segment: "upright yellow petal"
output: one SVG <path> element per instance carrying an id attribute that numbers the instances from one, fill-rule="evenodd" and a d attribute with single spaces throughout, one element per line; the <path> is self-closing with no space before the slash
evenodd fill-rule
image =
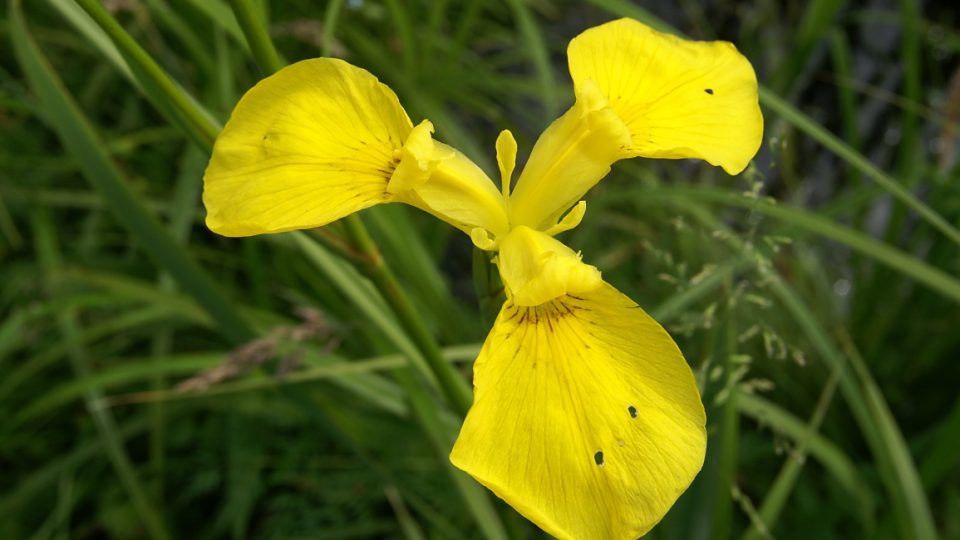
<path id="1" fill-rule="evenodd" d="M 691 41 L 658 32 L 633 19 L 620 19 L 587 30 L 572 40 L 568 48 L 569 68 L 577 91 L 590 83 L 596 84 L 630 131 L 632 139 L 629 155 L 659 158 L 701 158 L 714 165 L 720 165 L 731 175 L 743 170 L 758 150 L 761 142 L 763 122 L 759 107 L 756 75 L 750 63 L 731 43 Z"/>
<path id="2" fill-rule="evenodd" d="M 207 225 L 213 231 L 228 236 L 244 236 L 320 226 L 359 210 L 391 199 L 385 188 L 399 162 L 401 148 L 412 128 L 411 122 L 392 91 L 368 72 L 337 59 L 321 58 L 298 62 L 259 82 L 241 99 L 216 142 L 211 160 L 205 173 L 203 199 L 207 209 Z"/>
<path id="3" fill-rule="evenodd" d="M 624 156 L 624 151 L 631 145 L 629 131 L 617 115 L 607 104 L 607 100 L 595 85 L 586 84 L 577 89 L 577 98 L 574 106 L 547 128 L 538 139 L 509 199 L 510 217 L 512 225 L 524 225 L 539 230 L 546 230 L 556 225 L 561 214 L 569 208 L 608 173 L 612 164 Z"/>
<path id="4" fill-rule="evenodd" d="M 462 153 L 445 144 L 433 140 L 431 154 L 423 156 L 420 161 L 430 163 L 429 179 L 412 189 L 395 193 L 394 200 L 415 206 L 436 216 L 470 235 L 474 229 L 479 228 L 499 237 L 508 231 L 508 221 L 502 195 L 493 182 L 480 168 Z"/>
<path id="5" fill-rule="evenodd" d="M 705 451 L 705 414 L 692 373 L 670 336 L 636 304 L 606 283 L 581 295 L 566 295 L 537 306 L 522 306 L 507 300 L 474 366 L 475 398 L 451 454 L 452 463 L 478 480 L 544 530 L 561 539 L 631 540 L 645 533 L 661 519 L 701 468 Z"/>

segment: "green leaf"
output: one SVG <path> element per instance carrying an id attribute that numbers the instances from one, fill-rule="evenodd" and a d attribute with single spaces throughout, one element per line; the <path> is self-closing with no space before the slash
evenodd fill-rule
<path id="1" fill-rule="evenodd" d="M 184 290 L 191 294 L 216 322 L 218 330 L 234 343 L 243 343 L 254 335 L 217 285 L 155 219 L 129 187 L 126 180 L 104 150 L 104 146 L 90 124 L 29 35 L 21 13 L 15 1 L 11 6 L 12 33 L 16 54 L 30 84 L 46 111 L 45 117 L 67 150 L 77 161 L 85 177 L 101 194 L 116 217 L 133 235 L 147 254 L 160 266 L 170 272 Z"/>

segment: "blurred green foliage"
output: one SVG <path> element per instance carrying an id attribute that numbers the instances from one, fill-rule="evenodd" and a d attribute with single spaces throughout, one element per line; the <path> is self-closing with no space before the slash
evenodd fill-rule
<path id="1" fill-rule="evenodd" d="M 525 156 L 539 132 L 573 100 L 563 50 L 574 34 L 617 16 L 628 16 L 696 38 L 732 40 L 752 61 L 764 86 L 765 144 L 753 165 L 736 179 L 702 163 L 635 160 L 620 164 L 593 192 L 586 220 L 563 238 L 670 329 L 698 375 L 709 416 L 710 445 L 704 471 L 650 538 L 960 538 L 960 238 L 958 12 L 950 1 L 668 2 L 504 0 L 418 1 L 29 0 L 10 2 L 0 24 L 0 418 L 0 538 L 536 538 L 544 535 L 503 505 L 461 483 L 437 453 L 455 434 L 460 419 L 428 378 L 403 382 L 407 359 L 420 366 L 427 352 L 379 289 L 335 253 L 345 228 L 244 239 L 221 239 L 203 228 L 199 193 L 210 140 L 241 94 L 263 75 L 255 62 L 270 44 L 252 42 L 230 8 L 249 7 L 247 23 L 266 26 L 283 60 L 330 54 L 368 69 L 394 88 L 413 119 L 431 118 L 439 139 L 458 147 L 490 172 L 496 133 L 511 128 Z M 486 331 L 490 290 L 475 291 L 469 239 L 408 207 L 365 210 L 362 218 L 417 315 L 465 378 Z"/>

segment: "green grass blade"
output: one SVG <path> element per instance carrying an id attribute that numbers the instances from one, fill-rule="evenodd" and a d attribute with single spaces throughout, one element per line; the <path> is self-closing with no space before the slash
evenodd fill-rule
<path id="1" fill-rule="evenodd" d="M 743 196 L 739 193 L 702 187 L 692 188 L 659 187 L 654 190 L 643 190 L 644 196 L 652 199 L 662 197 L 675 200 L 689 199 L 724 204 L 746 208 L 815 234 L 843 243 L 852 249 L 898 271 L 902 274 L 943 294 L 950 299 L 960 302 L 960 280 L 941 270 L 928 264 L 921 260 L 864 234 L 802 209 L 785 205 L 772 204 Z"/>
<path id="2" fill-rule="evenodd" d="M 941 423 L 936 429 L 936 434 L 933 438 L 933 445 L 926 453 L 921 465 L 921 477 L 928 491 L 932 490 L 945 480 L 950 478 L 950 473 L 954 472 L 960 465 L 960 454 L 956 451 L 960 444 L 960 398 L 958 398 L 949 412 Z"/>
<path id="3" fill-rule="evenodd" d="M 780 280 L 773 280 L 769 286 L 800 326 L 824 361 L 840 374 L 841 389 L 880 466 L 883 481 L 891 500 L 891 504 L 903 537 L 921 540 L 934 540 L 938 537 L 928 501 L 908 448 L 899 429 L 874 381 L 861 361 L 838 350 L 816 317 L 793 290 Z M 850 350 L 852 346 L 848 344 L 846 348 Z"/>
<path id="4" fill-rule="evenodd" d="M 113 44 L 110 39 L 96 23 L 72 0 L 46 0 L 49 4 L 61 14 L 84 38 L 104 55 L 110 63 L 135 84 L 139 86 L 124 58 Z"/>
<path id="5" fill-rule="evenodd" d="M 95 438 L 88 442 L 80 442 L 68 452 L 34 471 L 9 491 L 4 492 L 4 504 L 0 505 L 0 520 L 18 512 L 32 500 L 44 496 L 44 490 L 57 481 L 62 475 L 71 470 L 76 469 L 84 465 L 89 461 L 104 453 L 103 439 Z M 143 419 L 137 419 L 124 424 L 116 430 L 117 439 L 122 444 L 146 431 L 147 422 Z"/>
<path id="6" fill-rule="evenodd" d="M 769 425 L 778 432 L 799 444 L 802 440 L 806 452 L 824 466 L 850 497 L 854 499 L 860 511 L 861 518 L 865 524 L 873 523 L 874 498 L 870 486 L 862 476 L 851 458 L 834 443 L 818 433 L 809 429 L 809 425 L 793 415 L 762 397 L 748 393 L 741 393 L 737 403 L 740 413 L 761 423 Z"/>
<path id="7" fill-rule="evenodd" d="M 133 76 L 137 81 L 143 93 L 172 123 L 183 131 L 194 142 L 207 150 L 211 149 L 214 141 L 220 130 L 218 123 L 188 94 L 184 91 L 110 14 L 98 0 L 75 0 L 111 39 L 129 67 Z"/>
<path id="8" fill-rule="evenodd" d="M 548 122 L 553 120 L 557 114 L 558 104 L 557 84 L 550 61 L 549 51 L 540 28 L 530 11 L 526 0 L 507 0 L 520 33 L 525 43 L 525 49 L 528 53 L 533 64 L 539 84 L 544 107 L 544 114 Z"/>
<path id="9" fill-rule="evenodd" d="M 235 343 L 247 341 L 253 334 L 215 282 L 210 278 L 156 220 L 131 190 L 119 170 L 106 153 L 94 130 L 29 35 L 21 14 L 14 3 L 11 8 L 12 33 L 18 59 L 34 91 L 47 111 L 46 118 L 68 151 L 74 156 L 87 179 L 102 195 L 118 220 L 130 231 L 150 257 L 174 276 L 182 288 L 193 296 L 215 320 L 221 333 Z"/>
<path id="10" fill-rule="evenodd" d="M 817 432 L 832 401 L 838 378 L 834 372 L 823 389 L 812 416 L 805 426 L 805 430 L 796 441 L 796 445 L 788 454 L 785 462 L 771 487 L 767 492 L 758 510 L 758 521 L 753 522 L 750 528 L 743 537 L 744 540 L 758 540 L 769 537 L 789 497 L 804 466 L 812 437 Z"/>
<path id="11" fill-rule="evenodd" d="M 160 514 L 148 496 L 127 454 L 110 411 L 96 406 L 101 398 L 98 387 L 88 387 L 84 394 L 84 400 L 88 411 L 93 418 L 100 438 L 115 471 L 149 535 L 156 540 L 169 540 L 173 538 Z M 51 295 L 56 293 L 55 282 L 49 277 L 62 264 L 53 225 L 49 217 L 36 210 L 33 215 L 35 248 L 42 267 L 48 277 L 47 286 Z M 59 330 L 69 349 L 70 364 L 77 378 L 89 378 L 92 372 L 87 351 L 79 339 L 79 327 L 74 311 L 63 311 L 56 316 Z M 11 19 L 14 23 L 15 33 L 25 33 L 15 38 L 19 40 L 26 37 L 18 0 L 14 0 L 11 5 Z"/>
<path id="12" fill-rule="evenodd" d="M 211 23 L 227 33 L 233 40 L 243 48 L 245 52 L 249 51 L 249 47 L 242 30 L 229 5 L 222 0 L 187 0 L 192 6 L 207 17 Z"/>
<path id="13" fill-rule="evenodd" d="M 403 535 L 406 540 L 428 540 L 419 525 L 408 510 L 398 489 L 394 485 L 389 485 L 384 488 L 385 495 L 393 510 Z"/>
<path id="14" fill-rule="evenodd" d="M 250 0 L 229 0 L 233 12 L 243 32 L 252 53 L 261 70 L 268 75 L 280 70 L 285 64 L 278 54 L 267 32 L 266 21 L 262 20 L 259 12 L 255 9 Z"/>
<path id="15" fill-rule="evenodd" d="M 786 121 L 818 142 L 848 164 L 875 182 L 903 204 L 914 211 L 924 220 L 952 241 L 960 246 L 960 231 L 934 210 L 920 200 L 897 180 L 886 173 L 853 148 L 768 89 L 760 87 L 761 102 L 768 108 Z"/>
<path id="16" fill-rule="evenodd" d="M 327 5 L 324 15 L 323 24 L 323 32 L 321 48 L 321 56 L 330 56 L 335 39 L 336 31 L 343 5 L 343 0 L 330 0 Z"/>

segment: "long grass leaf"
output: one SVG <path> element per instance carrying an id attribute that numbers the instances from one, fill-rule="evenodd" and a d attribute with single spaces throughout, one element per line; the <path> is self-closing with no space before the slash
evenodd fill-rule
<path id="1" fill-rule="evenodd" d="M 808 425 L 792 414 L 760 396 L 748 393 L 741 393 L 737 403 L 740 413 L 772 428 L 797 443 L 803 443 L 806 452 L 824 466 L 849 496 L 853 498 L 859 508 L 861 519 L 866 523 L 871 523 L 875 503 L 871 487 L 863 477 L 850 457 L 834 443 L 815 431 L 811 431 Z"/>
<path id="2" fill-rule="evenodd" d="M 524 41 L 526 50 L 534 66 L 544 105 L 545 118 L 550 122 L 556 116 L 558 107 L 557 84 L 550 61 L 549 51 L 541 30 L 533 16 L 527 4 L 527 0 L 507 0 L 520 33 Z"/>
<path id="3" fill-rule="evenodd" d="M 902 516 L 897 520 L 902 537 L 920 540 L 933 540 L 938 537 L 928 501 L 914 463 L 901 432 L 887 406 L 883 397 L 863 363 L 837 349 L 821 324 L 795 291 L 782 281 L 774 279 L 769 286 L 807 336 L 824 361 L 840 374 L 840 387 L 880 466 L 883 480 L 888 492 L 895 515 Z"/>
<path id="4" fill-rule="evenodd" d="M 917 258 L 864 234 L 797 207 L 770 203 L 746 197 L 739 193 L 709 188 L 657 187 L 656 189 L 643 191 L 643 196 L 651 200 L 662 197 L 678 200 L 695 200 L 718 203 L 746 208 L 778 220 L 784 223 L 847 245 L 852 249 L 885 265 L 916 281 L 941 293 L 952 300 L 960 302 L 960 280 L 953 276 Z"/>
<path id="5" fill-rule="evenodd" d="M 832 401 L 838 378 L 834 372 L 824 386 L 812 416 L 805 426 L 805 431 L 797 438 L 795 447 L 789 451 L 788 455 L 775 480 L 766 494 L 758 510 L 758 519 L 743 536 L 743 540 L 758 540 L 769 536 L 787 501 L 805 464 L 811 440 L 818 430 Z M 864 524 L 867 530 L 871 530 L 870 524 L 865 520 Z"/>
<path id="6" fill-rule="evenodd" d="M 93 419 L 105 450 L 122 485 L 150 536 L 157 540 L 169 540 L 173 538 L 160 514 L 148 496 L 127 454 L 119 435 L 111 412 L 95 405 L 101 400 L 99 388 L 87 387 L 84 393 L 84 399 L 88 411 Z M 49 217 L 40 211 L 35 211 L 33 216 L 35 248 L 42 267 L 48 277 L 47 285 L 52 295 L 56 293 L 56 285 L 49 277 L 61 263 L 60 255 L 53 224 Z M 88 353 L 79 338 L 80 328 L 73 311 L 65 311 L 58 314 L 57 320 L 60 333 L 68 346 L 70 363 L 76 378 L 89 378 L 92 373 Z M 18 40 L 26 37 L 18 0 L 14 0 L 11 5 L 11 19 L 14 23 L 15 33 L 23 33 Z"/>
<path id="7" fill-rule="evenodd" d="M 210 114 L 171 77 L 110 14 L 98 0 L 75 0 L 109 37 L 125 61 L 143 93 L 157 109 L 195 143 L 208 150 L 212 147 L 213 143 L 221 128 Z"/>
<path id="8" fill-rule="evenodd" d="M 128 186 L 125 179 L 106 153 L 94 129 L 90 124 L 29 35 L 21 14 L 12 3 L 11 8 L 12 33 L 18 59 L 33 89 L 47 111 L 46 118 L 68 151 L 75 157 L 85 177 L 102 195 L 118 220 L 128 229 L 148 255 L 161 267 L 170 272 L 184 290 L 190 293 L 218 324 L 218 330 L 235 343 L 245 342 L 254 335 L 215 282 L 210 278 L 156 220 Z"/>

